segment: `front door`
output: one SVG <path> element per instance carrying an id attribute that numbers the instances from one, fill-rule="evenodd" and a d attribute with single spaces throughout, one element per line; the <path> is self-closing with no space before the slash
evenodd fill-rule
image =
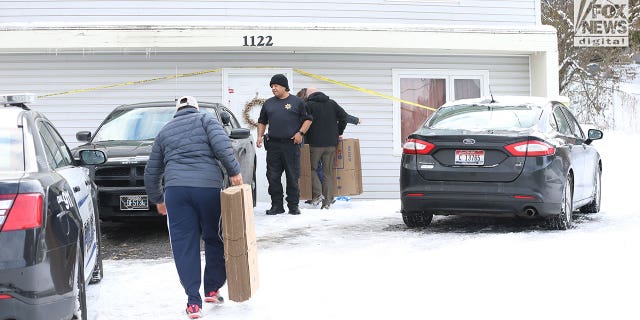
<path id="1" fill-rule="evenodd" d="M 255 139 L 257 139 L 257 128 L 250 126 L 250 122 L 257 123 L 261 105 L 256 105 L 247 109 L 246 115 L 250 121 L 249 123 L 245 118 L 245 106 L 256 97 L 260 99 L 267 99 L 273 96 L 269 83 L 273 75 L 280 73 L 288 77 L 290 89 L 292 86 L 292 71 L 289 69 L 225 69 L 223 72 L 223 91 L 225 104 L 237 117 L 242 127 L 251 128 L 255 145 Z M 256 170 L 257 202 L 270 202 L 270 198 L 268 194 L 268 183 L 266 177 L 266 153 L 263 146 L 262 148 L 256 148 L 257 160 Z M 249 177 L 243 177 L 244 180 Z M 283 181 L 283 187 L 286 185 Z"/>

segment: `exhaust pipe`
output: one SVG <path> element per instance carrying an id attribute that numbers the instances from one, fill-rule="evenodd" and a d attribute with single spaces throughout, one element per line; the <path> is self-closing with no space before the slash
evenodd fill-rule
<path id="1" fill-rule="evenodd" d="M 526 209 L 525 207 L 524 214 L 528 217 L 533 217 L 537 215 L 537 213 L 535 209 L 531 207 L 527 207 Z"/>

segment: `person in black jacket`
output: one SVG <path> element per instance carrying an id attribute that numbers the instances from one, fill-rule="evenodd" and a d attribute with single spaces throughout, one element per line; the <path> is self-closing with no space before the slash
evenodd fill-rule
<path id="1" fill-rule="evenodd" d="M 306 92 L 307 98 L 307 107 L 314 120 L 309 129 L 306 140 L 310 147 L 310 155 L 312 175 L 312 198 L 311 203 L 316 206 L 322 201 L 322 209 L 328 209 L 333 201 L 334 175 L 334 166 L 336 147 L 341 138 L 347 123 L 359 124 L 360 120 L 356 117 L 349 115 L 340 105 L 323 93 L 314 88 L 307 88 Z M 320 176 L 318 167 L 322 167 L 322 172 Z"/>
<path id="2" fill-rule="evenodd" d="M 299 204 L 300 193 L 298 181 L 300 174 L 300 147 L 303 142 L 303 138 L 312 122 L 312 118 L 308 113 L 304 101 L 298 97 L 289 93 L 288 79 L 282 74 L 276 74 L 271 78 L 270 85 L 274 96 L 266 100 L 262 106 L 258 120 L 258 134 L 256 145 L 259 149 L 264 144 L 267 153 L 266 157 L 267 167 L 266 174 L 269 185 L 268 189 L 271 199 L 271 208 L 266 211 L 266 215 L 274 215 L 284 213 L 283 198 L 284 194 L 281 178 L 284 171 L 286 178 L 286 199 L 290 215 L 300 215 Z M 265 132 L 268 126 L 268 133 Z"/>

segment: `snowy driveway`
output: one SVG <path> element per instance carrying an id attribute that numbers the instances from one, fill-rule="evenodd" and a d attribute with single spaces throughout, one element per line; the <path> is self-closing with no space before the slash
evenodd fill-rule
<path id="1" fill-rule="evenodd" d="M 548 231 L 536 225 L 503 220 L 456 217 L 436 217 L 431 227 L 420 230 L 405 229 L 399 213 L 399 200 L 337 202 L 332 210 L 304 209 L 301 216 L 264 216 L 267 204 L 261 203 L 256 209 L 256 228 L 259 246 L 260 289 L 252 299 L 243 303 L 228 302 L 220 307 L 204 306 L 204 319 L 486 319 L 640 319 L 640 313 L 634 302 L 640 294 L 640 210 L 633 199 L 637 199 L 636 188 L 626 187 L 640 177 L 636 171 L 627 171 L 626 157 L 617 156 L 626 137 L 607 134 L 599 146 L 604 162 L 602 213 L 578 216 L 577 228 L 567 231 Z M 100 284 L 88 287 L 89 319 L 187 319 L 182 310 L 186 301 L 171 259 L 153 260 L 105 260 L 105 277 Z"/>

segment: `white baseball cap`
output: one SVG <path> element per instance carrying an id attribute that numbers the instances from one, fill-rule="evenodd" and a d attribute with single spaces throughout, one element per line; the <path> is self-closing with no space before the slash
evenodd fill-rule
<path id="1" fill-rule="evenodd" d="M 199 108 L 197 100 L 192 96 L 181 96 L 176 102 L 176 108 L 179 109 L 182 107 L 189 106 L 193 107 L 199 110 Z"/>

